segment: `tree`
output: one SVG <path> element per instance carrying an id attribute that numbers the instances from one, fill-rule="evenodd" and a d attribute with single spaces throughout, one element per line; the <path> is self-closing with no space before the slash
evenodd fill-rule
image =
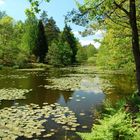
<path id="1" fill-rule="evenodd" d="M 52 66 L 57 66 L 61 65 L 61 52 L 60 54 L 61 51 L 58 45 L 58 44 L 57 40 L 56 43 L 54 40 L 50 46 L 49 45 L 48 53 L 46 58 L 49 64 L 54 65 Z"/>
<path id="2" fill-rule="evenodd" d="M 45 23 L 45 33 L 47 37 L 48 44 L 49 44 L 50 46 L 53 41 L 54 40 L 58 40 L 59 38 L 60 30 L 57 26 L 56 23 L 52 17 L 48 19 L 47 19 Z"/>
<path id="3" fill-rule="evenodd" d="M 93 46 L 95 45 L 89 44 L 90 45 L 86 46 L 87 56 L 88 58 L 93 57 L 97 54 L 97 49 Z"/>
<path id="4" fill-rule="evenodd" d="M 124 71 L 129 73 L 133 73 L 134 69 L 134 60 L 133 55 L 131 50 L 131 46 L 130 44 L 131 40 L 130 37 L 123 37 L 123 35 L 118 35 L 120 36 L 118 37 L 115 36 L 117 35 L 113 33 L 117 30 L 114 30 L 113 28 L 109 28 L 111 29 L 108 29 L 105 35 L 103 41 L 102 39 L 101 45 L 98 51 L 97 58 L 97 65 L 102 67 L 103 69 L 124 70 Z M 125 32 L 124 28 L 119 28 L 121 34 L 122 31 L 122 34 Z"/>
<path id="5" fill-rule="evenodd" d="M 36 46 L 37 35 L 38 31 L 38 18 L 37 20 L 36 16 L 33 15 L 29 13 L 27 15 L 27 20 L 26 18 L 25 23 L 23 27 L 24 33 L 22 37 L 22 41 L 21 45 L 20 45 L 23 50 L 29 53 L 29 55 L 32 55 L 33 54 L 33 50 Z"/>
<path id="6" fill-rule="evenodd" d="M 44 24 L 43 26 L 42 20 L 39 20 L 38 26 L 38 30 L 36 42 L 36 46 L 33 50 L 33 52 L 37 58 L 39 62 L 42 62 L 43 64 L 47 51 L 48 53 L 48 46 L 45 34 Z"/>
<path id="7" fill-rule="evenodd" d="M 49 45 L 49 50 L 47 56 L 47 57 L 49 64 L 56 66 L 66 66 L 71 64 L 71 58 L 72 52 L 70 47 L 68 43 L 66 42 L 62 42 L 61 38 L 58 42 L 58 40 L 53 41 L 51 45 L 50 47 Z"/>
<path id="8" fill-rule="evenodd" d="M 46 25 L 48 21 L 48 15 L 46 11 L 43 11 L 41 14 L 40 18 L 42 21 L 44 25 Z"/>
<path id="9" fill-rule="evenodd" d="M 137 0 L 107 0 L 103 1 L 97 0 L 85 0 L 85 4 L 83 5 L 78 4 L 79 8 L 79 12 L 75 14 L 74 18 L 71 20 L 76 21 L 77 21 L 76 18 L 80 19 L 79 18 L 79 16 L 82 20 L 81 19 L 82 23 L 81 24 L 85 23 L 86 24 L 90 22 L 92 25 L 90 24 L 92 27 L 95 23 L 100 25 L 106 22 L 106 19 L 109 19 L 116 24 L 118 24 L 124 27 L 127 27 L 131 29 L 132 41 L 132 48 L 135 62 L 136 68 L 136 74 L 138 87 L 139 93 L 140 96 L 140 93 L 140 52 L 139 37 L 138 33 L 137 16 L 136 11 L 139 6 L 135 7 L 137 2 L 137 5 L 140 5 L 139 1 Z M 81 18 L 81 17 L 85 17 L 83 18 Z M 120 13 L 121 11 L 121 15 Z"/>
<path id="10" fill-rule="evenodd" d="M 78 49 L 76 57 L 77 62 L 82 63 L 86 61 L 87 61 L 87 55 L 86 48 L 81 46 L 79 46 Z"/>
<path id="11" fill-rule="evenodd" d="M 14 21 L 11 17 L 7 16 L 4 16 L 4 17 L 0 19 L 0 47 L 1 45 L 0 52 L 0 58 L 2 62 L 1 63 L 5 65 L 11 65 L 12 63 L 11 61 L 12 55 L 11 56 L 12 52 L 14 52 L 14 48 L 11 47 L 14 47 L 14 41 L 13 43 L 14 39 L 13 33 L 14 31 Z"/>
<path id="12" fill-rule="evenodd" d="M 72 52 L 72 51 L 68 43 L 66 42 L 62 42 L 60 43 L 61 49 L 61 63 L 65 66 L 67 66 L 71 64 Z"/>
<path id="13" fill-rule="evenodd" d="M 72 55 L 71 62 L 73 65 L 76 61 L 77 47 L 77 42 L 76 38 L 75 38 L 73 33 L 71 32 L 71 28 L 66 25 L 68 24 L 66 24 L 62 33 L 62 39 L 64 42 L 68 42 L 69 45 L 72 51 Z"/>
<path id="14" fill-rule="evenodd" d="M 48 2 L 51 0 L 28 0 L 30 3 L 30 8 L 27 8 L 25 12 L 25 13 L 29 13 L 33 15 L 36 13 L 38 13 L 42 10 L 39 9 L 39 6 L 43 1 Z"/>
<path id="15" fill-rule="evenodd" d="M 8 16 L 3 16 L 0 20 L 0 52 L 0 63 L 3 65 L 9 66 L 18 65 L 24 65 L 22 64 L 26 61 L 27 57 L 23 51 L 20 45 L 21 44 L 21 40 L 23 33 L 23 28 L 21 27 L 20 29 L 20 25 L 22 26 L 22 23 L 20 22 L 15 22 L 14 19 Z M 23 57 L 22 58 L 18 56 L 21 56 L 21 53 Z"/>

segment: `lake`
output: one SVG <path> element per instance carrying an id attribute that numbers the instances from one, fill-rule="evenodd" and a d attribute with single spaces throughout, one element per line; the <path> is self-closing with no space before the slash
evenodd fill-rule
<path id="1" fill-rule="evenodd" d="M 91 129 L 94 122 L 94 112 L 96 109 L 100 109 L 104 101 L 108 101 L 114 104 L 120 99 L 127 97 L 133 93 L 136 89 L 136 85 L 135 78 L 132 76 L 125 75 L 121 73 L 108 73 L 98 72 L 94 67 L 90 66 L 85 66 L 81 67 L 57 68 L 48 68 L 44 70 L 10 70 L 6 69 L 0 71 L 0 127 L 1 131 L 0 134 L 0 138 L 6 138 L 23 140 L 27 139 L 54 140 L 82 140 L 75 132 L 90 132 Z"/>

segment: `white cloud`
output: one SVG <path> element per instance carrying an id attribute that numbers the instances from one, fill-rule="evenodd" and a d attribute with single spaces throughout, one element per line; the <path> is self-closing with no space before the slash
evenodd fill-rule
<path id="1" fill-rule="evenodd" d="M 0 5 L 4 4 L 5 2 L 5 0 L 0 0 Z"/>
<path id="2" fill-rule="evenodd" d="M 91 35 L 93 39 L 102 39 L 104 35 L 105 31 L 103 30 L 98 30 L 98 31 L 94 33 L 96 34 L 90 35 L 91 38 Z M 82 37 L 78 31 L 73 31 L 73 34 L 77 37 L 79 38 Z M 84 38 L 86 38 L 85 36 Z M 88 37 L 88 36 L 87 35 L 87 37 Z"/>
<path id="3" fill-rule="evenodd" d="M 79 32 L 77 31 L 73 31 L 73 34 L 76 36 L 80 35 L 79 34 Z"/>
<path id="4" fill-rule="evenodd" d="M 99 39 L 103 38 L 105 31 L 103 30 L 99 30 L 95 33 L 94 38 L 98 38 Z"/>
<path id="5" fill-rule="evenodd" d="M 79 40 L 79 41 L 81 44 L 83 46 L 91 44 L 95 46 L 97 48 L 101 47 L 100 46 L 100 43 L 96 42 L 92 40 Z"/>
<path id="6" fill-rule="evenodd" d="M 78 31 L 73 31 L 73 35 L 74 34 L 76 38 L 82 38 L 82 37 L 79 33 Z"/>
<path id="7" fill-rule="evenodd" d="M 104 35 L 105 31 L 101 30 L 99 30 L 93 35 L 88 36 L 86 37 L 82 37 L 79 33 L 78 31 L 73 31 L 73 33 L 75 36 L 75 37 L 79 39 L 79 41 L 81 44 L 83 46 L 91 44 L 95 46 L 97 48 L 101 47 L 100 46 L 100 43 L 99 42 L 95 42 L 94 39 L 102 39 Z"/>

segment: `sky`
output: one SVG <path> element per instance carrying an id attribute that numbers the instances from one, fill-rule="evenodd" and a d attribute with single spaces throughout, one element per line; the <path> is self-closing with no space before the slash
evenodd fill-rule
<path id="1" fill-rule="evenodd" d="M 64 24 L 64 15 L 66 15 L 68 11 L 70 11 L 74 8 L 76 8 L 76 5 L 74 0 L 52 0 L 48 3 L 43 2 L 40 6 L 41 9 L 47 11 L 49 17 L 53 17 L 56 22 L 57 26 L 61 29 L 59 30 L 63 30 Z M 26 19 L 25 12 L 24 14 L 25 9 L 29 7 L 30 6 L 28 0 L 0 0 L 0 10 L 2 11 L 6 11 L 7 14 L 12 17 L 16 20 L 20 20 L 24 21 Z M 100 44 L 95 42 L 94 39 L 98 39 L 102 37 L 102 33 L 103 32 L 99 31 L 92 36 L 85 37 L 81 37 L 81 36 L 78 32 L 78 31 L 82 31 L 85 29 L 82 27 L 78 26 L 71 23 L 70 25 L 74 34 L 76 38 L 78 38 L 81 44 L 84 45 L 93 44 L 97 49 L 100 45 Z M 77 0 L 82 3 L 83 0 Z"/>

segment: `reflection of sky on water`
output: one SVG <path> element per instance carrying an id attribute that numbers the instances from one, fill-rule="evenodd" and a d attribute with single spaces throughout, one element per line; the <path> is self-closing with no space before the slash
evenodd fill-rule
<path id="1" fill-rule="evenodd" d="M 67 102 L 65 102 L 65 100 L 63 96 L 61 96 L 58 102 L 58 103 L 69 106 L 70 108 L 76 112 L 85 111 L 89 110 L 92 107 L 96 107 L 96 106 L 101 104 L 103 100 L 104 98 L 105 100 L 105 95 L 103 93 L 99 93 L 97 94 L 91 91 L 88 92 L 84 91 L 75 91 L 74 93 L 73 91 L 72 99 L 70 98 L 71 99 Z"/>

